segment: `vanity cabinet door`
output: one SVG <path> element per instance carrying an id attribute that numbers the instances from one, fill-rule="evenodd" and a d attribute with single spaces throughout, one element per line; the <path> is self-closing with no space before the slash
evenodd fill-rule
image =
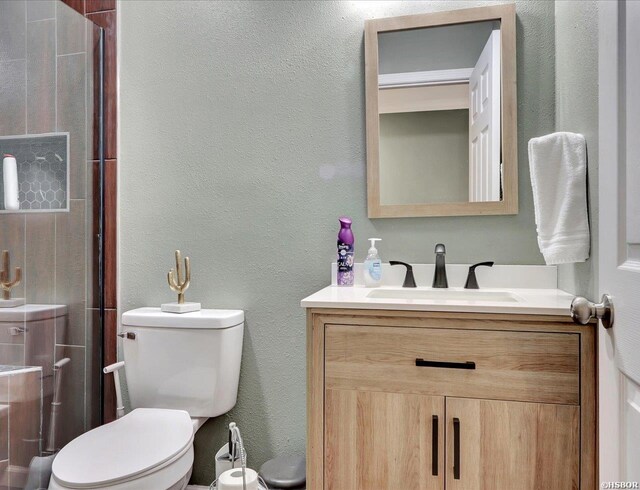
<path id="1" fill-rule="evenodd" d="M 448 490 L 570 490 L 580 488 L 580 429 L 580 406 L 453 398 L 446 399 L 447 428 L 446 485 Z"/>
<path id="2" fill-rule="evenodd" d="M 401 489 L 424 490 L 444 490 L 444 397 L 393 393 L 327 389 L 325 393 L 324 472 L 324 489 L 329 490 L 396 490 Z"/>

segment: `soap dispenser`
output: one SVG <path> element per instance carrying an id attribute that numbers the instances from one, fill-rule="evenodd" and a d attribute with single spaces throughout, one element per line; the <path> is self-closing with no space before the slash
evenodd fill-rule
<path id="1" fill-rule="evenodd" d="M 381 238 L 370 238 L 371 246 L 368 251 L 366 259 L 364 263 L 364 279 L 366 287 L 380 287 L 382 276 L 382 264 L 377 250 L 375 246 L 375 241 L 381 241 Z"/>

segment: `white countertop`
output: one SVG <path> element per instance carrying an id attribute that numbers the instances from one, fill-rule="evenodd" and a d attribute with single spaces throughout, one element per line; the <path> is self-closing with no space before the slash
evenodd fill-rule
<path id="1" fill-rule="evenodd" d="M 570 304 L 574 296 L 562 290 L 550 288 L 538 289 L 512 288 L 482 288 L 477 292 L 497 292 L 508 293 L 514 297 L 508 301 L 489 300 L 443 299 L 370 298 L 366 296 L 377 289 L 382 289 L 386 291 L 403 290 L 400 286 L 385 286 L 381 288 L 368 288 L 360 286 L 348 287 L 329 286 L 301 300 L 301 306 L 305 308 L 338 308 L 427 311 L 486 313 L 528 314 L 547 315 L 569 315 Z M 437 291 L 455 291 L 458 296 L 463 296 L 465 290 L 461 288 L 438 289 Z M 431 288 L 416 288 L 415 291 L 435 291 Z"/>

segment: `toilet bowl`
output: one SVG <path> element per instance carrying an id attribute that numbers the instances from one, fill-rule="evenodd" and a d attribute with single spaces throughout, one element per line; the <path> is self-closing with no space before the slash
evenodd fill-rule
<path id="1" fill-rule="evenodd" d="M 187 412 L 178 410 L 139 408 L 113 422 L 90 431 L 78 437 L 62 449 L 53 462 L 53 476 L 48 488 L 57 490 L 78 489 L 111 489 L 115 490 L 184 488 L 189 478 L 193 462 L 193 447 L 194 429 L 192 421 Z"/>
<path id="2" fill-rule="evenodd" d="M 157 308 L 142 308 L 124 314 L 122 319 L 124 364 L 131 403 L 134 410 L 113 422 L 84 433 L 62 448 L 54 460 L 48 490 L 93 489 L 130 490 L 184 490 L 191 475 L 194 456 L 193 442 L 195 433 L 208 418 L 224 414 L 236 404 L 245 313 L 238 310 L 205 310 L 183 314 L 163 313 Z"/>

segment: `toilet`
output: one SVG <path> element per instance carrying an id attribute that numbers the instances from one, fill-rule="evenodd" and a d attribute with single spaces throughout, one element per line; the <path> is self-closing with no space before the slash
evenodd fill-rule
<path id="1" fill-rule="evenodd" d="M 195 433 L 209 417 L 216 417 L 229 411 L 236 404 L 243 340 L 244 312 L 240 310 L 203 310 L 184 314 L 164 313 L 158 308 L 140 308 L 124 313 L 122 320 L 123 353 L 129 397 L 133 410 L 115 421 L 82 434 L 64 447 L 57 455 L 53 463 L 49 490 L 88 489 L 130 490 L 135 489 L 180 490 L 185 488 L 191 475 L 194 457 L 193 442 Z"/>

